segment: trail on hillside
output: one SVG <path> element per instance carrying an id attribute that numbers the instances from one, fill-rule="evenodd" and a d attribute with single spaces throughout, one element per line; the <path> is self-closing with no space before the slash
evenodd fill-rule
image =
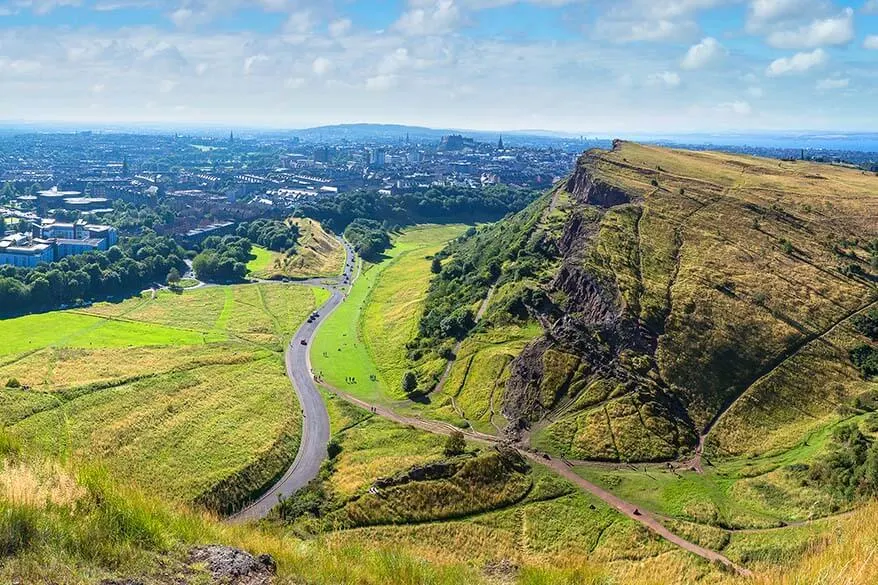
<path id="1" fill-rule="evenodd" d="M 287 372 L 299 397 L 303 412 L 302 437 L 298 453 L 293 463 L 279 481 L 254 502 L 230 518 L 233 522 L 264 518 L 280 500 L 293 494 L 314 479 L 327 455 L 329 432 L 328 413 L 311 371 L 309 345 L 317 329 L 331 311 L 343 301 L 345 293 L 334 289 L 328 301 L 319 309 L 320 317 L 313 322 L 303 324 L 293 337 L 286 355 Z M 545 465 L 584 491 L 600 499 L 613 508 L 676 546 L 712 562 L 718 562 L 743 576 L 750 576 L 750 572 L 718 552 L 702 547 L 681 537 L 664 526 L 654 517 L 574 473 L 570 464 L 528 451 L 518 451 L 536 464 Z M 497 437 L 473 430 L 463 430 L 451 424 L 424 418 L 399 414 L 385 406 L 370 403 L 322 382 L 322 386 L 333 395 L 385 419 L 436 434 L 449 435 L 454 432 L 462 432 L 468 440 L 494 446 L 499 444 Z M 477 314 L 476 320 L 481 319 L 496 288 L 492 285 Z M 350 265 L 351 249 L 345 245 L 348 256 L 346 267 Z"/>
<path id="2" fill-rule="evenodd" d="M 699 436 L 699 441 L 694 455 L 689 462 L 692 468 L 699 473 L 703 471 L 703 466 L 702 462 L 704 445 L 707 438 L 710 433 L 725 415 L 740 400 L 753 388 L 769 377 L 779 368 L 784 366 L 787 362 L 795 357 L 810 344 L 827 336 L 853 317 L 866 311 L 878 305 L 878 301 L 873 301 L 848 312 L 839 319 L 831 324 L 828 328 L 809 334 L 782 354 L 759 376 L 740 393 L 721 408 Z"/>
<path id="3" fill-rule="evenodd" d="M 443 390 L 464 340 L 458 340 L 452 348 L 452 356 L 449 360 L 437 384 L 434 388 L 431 393 L 439 393 Z M 490 287 L 486 296 L 483 300 L 474 318 L 475 323 L 478 324 L 485 312 L 496 289 L 496 283 Z"/>

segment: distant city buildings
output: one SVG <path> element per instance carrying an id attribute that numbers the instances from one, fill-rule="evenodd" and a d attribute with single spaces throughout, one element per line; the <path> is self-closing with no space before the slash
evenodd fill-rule
<path id="1" fill-rule="evenodd" d="M 97 250 L 105 251 L 118 242 L 117 230 L 110 226 L 89 224 L 82 220 L 71 222 L 60 222 L 53 219 L 39 219 L 33 223 L 30 232 L 18 232 L 0 239 L 0 264 L 22 267 L 34 267 L 41 263 L 50 263 L 66 257 Z"/>

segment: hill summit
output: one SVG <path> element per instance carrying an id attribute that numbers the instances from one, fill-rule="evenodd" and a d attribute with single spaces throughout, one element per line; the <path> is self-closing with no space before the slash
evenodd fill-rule
<path id="1" fill-rule="evenodd" d="M 864 340 L 852 323 L 878 300 L 878 176 L 841 166 L 669 149 L 616 141 L 611 150 L 591 150 L 581 156 L 571 176 L 526 210 L 456 241 L 442 255 L 450 259 L 433 281 L 421 325 L 421 347 L 450 338 L 502 331 L 513 323 L 538 322 L 539 330 L 504 370 L 502 408 L 509 436 L 573 458 L 624 461 L 669 460 L 707 449 L 712 453 L 754 453 L 782 447 L 837 415 L 838 409 L 877 388 L 851 360 L 851 350 Z M 475 307 L 491 290 L 491 301 L 480 323 L 461 315 L 458 306 Z"/>

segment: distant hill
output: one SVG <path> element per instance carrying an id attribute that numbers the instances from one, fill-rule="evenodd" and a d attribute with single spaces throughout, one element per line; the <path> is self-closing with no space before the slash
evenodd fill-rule
<path id="1" fill-rule="evenodd" d="M 509 436 L 573 458 L 622 461 L 669 460 L 706 449 L 712 455 L 751 454 L 784 448 L 841 417 L 841 412 L 878 389 L 850 360 L 850 350 L 866 341 L 851 324 L 857 315 L 877 305 L 878 292 L 878 178 L 874 174 L 832 165 L 764 159 L 720 153 L 675 150 L 617 141 L 611 149 L 585 152 L 570 177 L 527 209 L 450 246 L 443 270 L 434 279 L 421 328 L 420 348 L 444 347 L 446 337 L 474 332 L 499 338 L 510 322 L 538 322 L 543 332 L 522 349 L 503 372 L 503 409 Z M 460 309 L 476 306 L 492 286 L 494 291 L 482 321 L 476 326 Z"/>
<path id="2" fill-rule="evenodd" d="M 315 127 L 294 131 L 295 135 L 309 141 L 338 141 L 342 140 L 361 141 L 374 140 L 380 142 L 404 141 L 407 135 L 411 141 L 434 141 L 438 143 L 442 137 L 451 134 L 461 134 L 481 142 L 496 143 L 502 134 L 507 143 L 510 139 L 513 144 L 525 143 L 536 144 L 548 144 L 563 141 L 577 140 L 580 136 L 540 130 L 499 131 L 495 132 L 461 129 L 440 129 L 417 126 L 386 124 L 355 123 Z"/>

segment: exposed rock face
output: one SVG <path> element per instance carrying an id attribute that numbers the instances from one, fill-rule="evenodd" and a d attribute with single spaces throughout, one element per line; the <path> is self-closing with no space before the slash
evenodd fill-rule
<path id="1" fill-rule="evenodd" d="M 238 549 L 217 545 L 210 545 L 191 549 L 189 560 L 192 565 L 203 565 L 213 578 L 213 583 L 220 585 L 269 585 L 273 584 L 276 567 L 274 560 L 268 555 L 261 555 L 257 557 Z"/>
<path id="2" fill-rule="evenodd" d="M 630 197 L 625 191 L 596 178 L 589 171 L 586 163 L 588 155 L 586 154 L 577 166 L 576 170 L 567 181 L 566 189 L 578 203 L 595 205 L 606 208 L 630 202 Z"/>

